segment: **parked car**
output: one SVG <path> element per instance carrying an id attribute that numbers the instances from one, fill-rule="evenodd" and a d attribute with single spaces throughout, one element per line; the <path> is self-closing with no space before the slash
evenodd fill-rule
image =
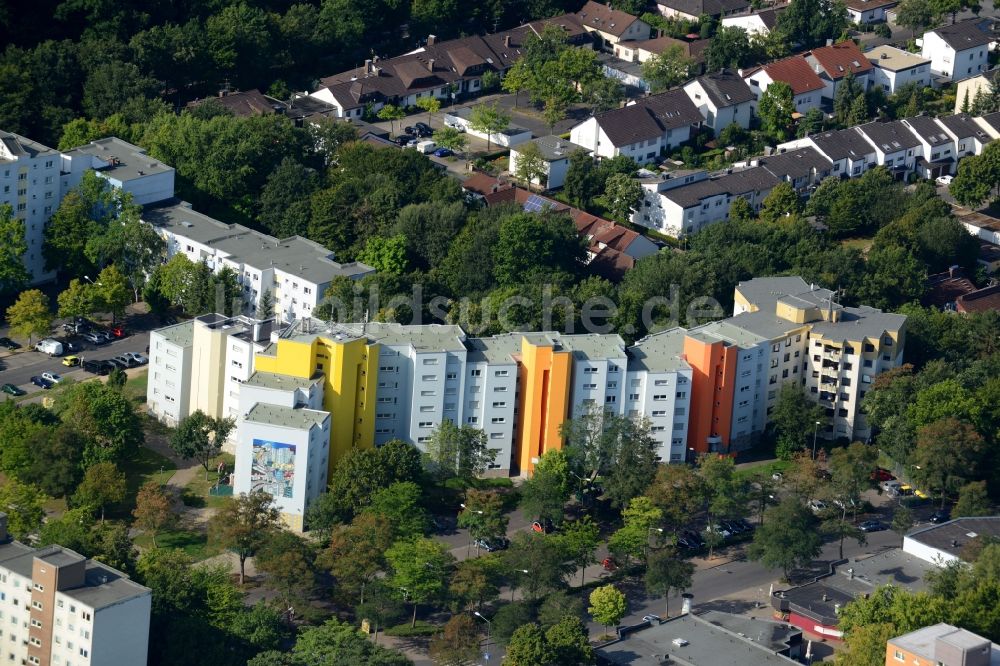
<path id="1" fill-rule="evenodd" d="M 61 356 L 63 352 L 63 344 L 53 339 L 45 339 L 36 344 L 35 349 L 50 356 Z"/>
<path id="2" fill-rule="evenodd" d="M 937 184 L 947 186 L 951 184 L 954 178 L 950 175 L 943 175 L 936 178 Z"/>
<path id="3" fill-rule="evenodd" d="M 135 352 L 127 352 L 122 355 L 128 357 L 134 360 L 137 365 L 146 365 L 149 361 L 148 357 L 141 353 Z"/>
<path id="4" fill-rule="evenodd" d="M 416 137 L 411 134 L 401 134 L 396 137 L 393 141 L 400 146 L 407 146 L 411 141 L 415 141 Z"/>
<path id="5" fill-rule="evenodd" d="M 617 568 L 617 564 L 615 560 L 611 557 L 607 557 L 602 560 L 602 568 L 607 571 L 615 571 Z"/>
<path id="6" fill-rule="evenodd" d="M 447 157 L 454 155 L 454 153 L 450 148 L 441 147 L 434 151 L 433 154 L 436 157 L 442 158 Z"/>
<path id="7" fill-rule="evenodd" d="M 714 534 L 719 536 L 724 539 L 726 539 L 732 536 L 731 532 L 720 525 L 708 525 L 704 531 L 707 534 Z"/>
<path id="8" fill-rule="evenodd" d="M 104 361 L 94 360 L 88 360 L 83 362 L 82 367 L 84 371 L 99 375 L 105 375 L 109 374 L 112 368 Z"/>
<path id="9" fill-rule="evenodd" d="M 859 529 L 863 532 L 872 532 L 883 531 L 887 529 L 887 526 L 882 522 L 878 520 L 866 520 L 858 524 Z"/>
<path id="10" fill-rule="evenodd" d="M 63 346 L 65 352 L 79 352 L 82 348 L 82 344 L 78 341 L 65 338 L 59 340 Z"/>
<path id="11" fill-rule="evenodd" d="M 123 325 L 115 325 L 107 328 L 106 334 L 110 336 L 115 339 L 120 339 L 128 336 L 128 332 Z"/>
<path id="12" fill-rule="evenodd" d="M 949 509 L 939 509 L 930 516 L 929 521 L 933 523 L 941 523 L 949 521 L 951 518 Z"/>
<path id="13" fill-rule="evenodd" d="M 421 137 L 430 137 L 433 133 L 433 129 L 427 124 L 423 122 L 416 122 L 413 126 L 417 134 Z"/>
<path id="14" fill-rule="evenodd" d="M 456 130 L 461 133 L 467 132 L 465 125 L 458 121 L 446 119 L 443 123 L 445 126 L 450 127 Z"/>
<path id="15" fill-rule="evenodd" d="M 39 375 L 31 376 L 31 383 L 44 389 L 50 389 L 53 385 L 53 383 Z"/>
<path id="16" fill-rule="evenodd" d="M 76 356 L 66 356 L 62 361 L 62 365 L 69 367 L 75 367 L 80 365 L 80 358 Z"/>
<path id="17" fill-rule="evenodd" d="M 101 332 L 97 331 L 88 331 L 82 335 L 83 338 L 94 345 L 101 345 L 109 343 L 111 339 Z"/>
<path id="18" fill-rule="evenodd" d="M 26 394 L 26 391 L 10 383 L 6 383 L 0 387 L 0 391 L 1 391 L 12 396 L 21 396 Z"/>
<path id="19" fill-rule="evenodd" d="M 821 500 L 815 499 L 809 501 L 808 505 L 811 510 L 815 513 L 820 513 L 828 508 L 827 504 Z"/>
<path id="20" fill-rule="evenodd" d="M 503 536 L 498 538 L 490 539 L 485 538 L 476 540 L 475 544 L 478 548 L 487 552 L 494 552 L 507 549 L 509 546 L 509 540 Z"/>
<path id="21" fill-rule="evenodd" d="M 643 617 L 642 620 L 651 624 L 661 624 L 661 618 L 654 614 L 648 614 Z"/>
<path id="22" fill-rule="evenodd" d="M 105 359 L 104 363 L 109 366 L 111 370 L 118 369 L 125 370 L 129 368 L 128 364 L 121 361 L 116 358 Z"/>
<path id="23" fill-rule="evenodd" d="M 3 347 L 11 351 L 13 351 L 21 348 L 21 345 L 8 337 L 0 337 L 0 347 Z"/>
<path id="24" fill-rule="evenodd" d="M 57 384 L 62 381 L 62 377 L 56 373 L 48 372 L 43 372 L 40 376 L 53 384 Z"/>
<path id="25" fill-rule="evenodd" d="M 121 364 L 126 368 L 131 368 L 136 367 L 140 364 L 130 356 L 122 354 L 111 359 Z"/>
<path id="26" fill-rule="evenodd" d="M 691 530 L 682 531 L 681 537 L 693 544 L 692 548 L 697 549 L 705 547 L 706 544 L 704 540 L 697 532 Z"/>
<path id="27" fill-rule="evenodd" d="M 895 477 L 887 470 L 883 468 L 878 467 L 873 471 L 871 475 L 871 479 L 875 481 L 880 483 L 882 482 L 895 480 Z"/>
<path id="28" fill-rule="evenodd" d="M 886 493 L 892 495 L 897 494 L 899 489 L 901 485 L 899 481 L 892 479 L 894 480 L 890 480 L 884 481 L 880 484 L 880 488 Z"/>

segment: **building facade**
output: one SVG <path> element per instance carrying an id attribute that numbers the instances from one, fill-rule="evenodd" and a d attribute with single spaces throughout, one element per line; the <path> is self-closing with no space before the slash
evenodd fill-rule
<path id="1" fill-rule="evenodd" d="M 96 561 L 87 559 L 72 550 L 56 545 L 36 549 L 12 540 L 7 532 L 7 515 L 0 512 L 0 611 L 3 615 L 3 638 L 0 662 L 36 666 L 118 666 L 124 664 L 142 665 L 147 663 L 152 594 L 149 589 L 132 581 L 123 573 Z"/>

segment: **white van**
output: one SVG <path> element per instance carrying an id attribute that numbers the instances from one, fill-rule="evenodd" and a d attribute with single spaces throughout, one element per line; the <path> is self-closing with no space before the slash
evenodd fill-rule
<path id="1" fill-rule="evenodd" d="M 428 154 L 433 152 L 436 150 L 437 146 L 435 142 L 431 140 L 425 140 L 417 143 L 416 148 L 420 153 L 424 154 Z"/>
<path id="2" fill-rule="evenodd" d="M 61 356 L 63 352 L 63 346 L 61 342 L 51 339 L 45 339 L 36 344 L 35 350 L 49 355 L 50 356 Z"/>

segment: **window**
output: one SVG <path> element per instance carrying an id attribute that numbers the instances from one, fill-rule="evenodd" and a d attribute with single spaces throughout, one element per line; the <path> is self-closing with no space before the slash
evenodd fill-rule
<path id="1" fill-rule="evenodd" d="M 612 395 L 608 395 L 610 396 L 606 396 L 605 402 L 609 404 L 617 402 L 616 401 L 616 396 Z"/>
<path id="2" fill-rule="evenodd" d="M 483 374 L 481 369 L 474 369 L 470 372 L 470 376 L 475 377 L 479 377 Z"/>
<path id="3" fill-rule="evenodd" d="M 419 422 L 419 423 L 418 427 L 425 428 L 433 427 L 433 422 L 427 421 L 422 421 L 424 422 Z"/>
<path id="4" fill-rule="evenodd" d="M 505 417 L 492 417 L 491 419 L 491 423 L 496 424 L 500 424 L 505 423 Z"/>
<path id="5" fill-rule="evenodd" d="M 420 395 L 426 397 L 434 396 L 436 395 L 436 391 L 432 390 L 422 390 Z"/>
<path id="6" fill-rule="evenodd" d="M 452 380 L 457 379 L 457 373 L 453 372 L 449 372 L 445 375 L 447 380 Z"/>
<path id="7" fill-rule="evenodd" d="M 588 367 L 584 368 L 584 373 L 587 374 L 593 374 L 598 372 L 598 368 L 594 367 Z"/>
<path id="8" fill-rule="evenodd" d="M 899 661 L 901 662 L 905 661 L 905 658 L 903 652 L 897 649 L 898 650 L 894 650 L 894 658 Z"/>
<path id="9" fill-rule="evenodd" d="M 504 377 L 508 376 L 508 370 L 504 369 L 505 370 L 498 370 L 493 373 L 497 377 Z"/>
<path id="10" fill-rule="evenodd" d="M 654 401 L 663 401 L 667 398 L 666 394 L 660 394 L 658 395 L 654 395 L 653 398 Z"/>
<path id="11" fill-rule="evenodd" d="M 423 413 L 433 412 L 434 408 L 433 406 L 423 405 L 425 406 L 420 406 L 419 411 Z"/>
<path id="12" fill-rule="evenodd" d="M 608 382 L 607 383 L 607 388 L 609 389 L 613 389 L 617 388 L 617 381 L 610 381 Z"/>
<path id="13" fill-rule="evenodd" d="M 596 389 L 597 385 L 596 383 L 586 383 L 588 384 L 583 384 L 583 388 L 586 390 L 591 390 Z"/>
<path id="14" fill-rule="evenodd" d="M 499 402 L 493 402 L 492 405 L 493 408 L 505 408 L 506 406 L 506 402 L 502 401 L 497 401 Z"/>
<path id="15" fill-rule="evenodd" d="M 32 607 L 38 610 L 43 610 L 43 606 L 41 602 L 40 602 L 36 600 L 32 602 Z"/>
<path id="16" fill-rule="evenodd" d="M 422 360 L 423 365 L 437 365 L 438 363 L 438 359 L 436 358 L 426 358 Z"/>
<path id="17" fill-rule="evenodd" d="M 433 382 L 437 381 L 437 375 L 423 375 L 422 377 L 422 381 L 427 382 Z"/>

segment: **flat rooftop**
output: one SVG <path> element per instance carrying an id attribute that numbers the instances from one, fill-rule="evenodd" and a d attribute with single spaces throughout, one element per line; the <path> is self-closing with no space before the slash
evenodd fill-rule
<path id="1" fill-rule="evenodd" d="M 515 151 L 519 150 L 528 143 L 533 143 L 538 147 L 541 154 L 544 159 L 549 162 L 566 159 L 573 153 L 577 151 L 592 152 L 585 147 L 553 135 L 536 138 L 515 147 Z"/>
<path id="2" fill-rule="evenodd" d="M 88 156 L 101 161 L 107 166 L 94 165 L 95 170 L 106 176 L 122 182 L 129 181 L 173 171 L 174 169 L 155 158 L 148 155 L 146 150 L 115 137 L 109 137 L 92 141 L 88 144 L 74 148 L 65 153 L 72 158 Z"/>
<path id="3" fill-rule="evenodd" d="M 20 135 L 0 130 L 0 162 L 12 162 L 22 157 L 29 158 L 34 158 L 40 155 L 58 155 L 57 151 L 44 145 Z"/>
<path id="4" fill-rule="evenodd" d="M 887 45 L 882 45 L 869 50 L 864 54 L 874 67 L 896 72 L 913 68 L 925 64 L 929 65 L 930 61 L 919 56 L 898 48 Z"/>
<path id="5" fill-rule="evenodd" d="M 755 641 L 695 615 L 687 614 L 670 619 L 664 623 L 628 633 L 622 639 L 596 649 L 597 654 L 605 661 L 614 664 L 637 666 L 659 666 L 665 663 L 674 663 L 687 666 L 785 666 L 798 663 Z"/>
<path id="6" fill-rule="evenodd" d="M 925 579 L 926 573 L 937 568 L 930 563 L 904 551 L 900 548 L 893 548 L 880 553 L 853 558 L 847 563 L 837 567 L 835 575 L 823 580 L 831 581 L 833 585 L 845 578 L 854 582 L 860 582 L 872 588 L 889 584 L 915 592 L 925 590 L 927 586 Z"/>
<path id="7" fill-rule="evenodd" d="M 966 630 L 944 623 L 934 624 L 898 637 L 890 639 L 889 643 L 910 653 L 921 657 L 929 661 L 936 661 L 936 644 L 940 640 L 949 645 L 961 648 L 975 648 L 988 643 L 990 648 L 990 666 L 1000 666 L 1000 647 L 987 639 Z"/>
<path id="8" fill-rule="evenodd" d="M 301 430 L 306 430 L 316 426 L 321 426 L 329 417 L 329 413 L 324 411 L 301 408 L 292 408 L 262 403 L 256 403 L 245 416 L 245 421 Z"/>
<path id="9" fill-rule="evenodd" d="M 632 368 L 654 372 L 669 372 L 691 368 L 684 358 L 684 342 L 687 332 L 684 328 L 677 327 L 649 335 L 641 339 L 627 349 Z"/>
<path id="10" fill-rule="evenodd" d="M 1000 515 L 989 517 L 961 517 L 939 524 L 916 530 L 906 535 L 906 539 L 920 543 L 958 558 L 963 548 L 972 540 L 978 537 L 988 537 L 1000 538 Z"/>
<path id="11" fill-rule="evenodd" d="M 521 335 L 508 333 L 491 337 L 473 338 L 467 338 L 466 345 L 468 350 L 467 363 L 488 363 L 497 364 L 502 363 L 515 364 L 514 355 L 521 353 Z"/>
<path id="12" fill-rule="evenodd" d="M 154 331 L 164 337 L 166 341 L 181 347 L 190 347 L 193 343 L 194 320 L 189 320 L 161 328 Z"/>
<path id="13" fill-rule="evenodd" d="M 269 372 L 255 371 L 244 384 L 245 385 L 277 390 L 286 390 L 307 389 L 314 385 L 322 380 L 323 374 L 318 374 L 309 379 Z"/>
<path id="14" fill-rule="evenodd" d="M 340 325 L 344 330 L 354 335 L 367 337 L 370 342 L 390 346 L 409 346 L 419 352 L 466 352 L 465 334 L 460 326 L 435 324 L 417 325 L 406 325 L 395 323 L 370 322 L 366 324 L 355 323 Z"/>

